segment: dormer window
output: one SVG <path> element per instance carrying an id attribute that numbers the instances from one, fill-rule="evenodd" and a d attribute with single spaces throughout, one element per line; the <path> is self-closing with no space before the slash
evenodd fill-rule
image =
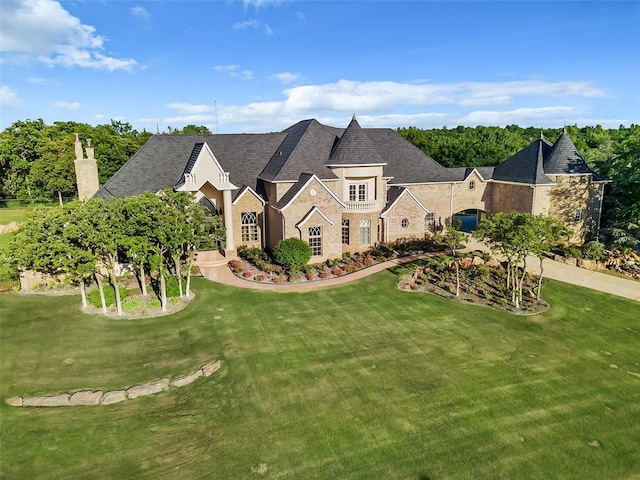
<path id="1" fill-rule="evenodd" d="M 471 180 L 468 185 L 469 189 L 470 190 L 474 190 L 476 185 L 474 180 Z"/>
<path id="2" fill-rule="evenodd" d="M 367 200 L 367 183 L 360 183 L 358 184 L 349 184 L 349 201 L 355 202 L 355 201 L 359 202 L 363 202 Z"/>

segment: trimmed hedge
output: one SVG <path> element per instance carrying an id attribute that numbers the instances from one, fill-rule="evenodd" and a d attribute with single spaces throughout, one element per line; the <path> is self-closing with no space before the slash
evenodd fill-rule
<path id="1" fill-rule="evenodd" d="M 294 237 L 282 240 L 277 243 L 273 250 L 273 256 L 277 263 L 283 266 L 288 267 L 293 270 L 298 270 L 308 263 L 311 258 L 312 252 L 310 245 L 303 240 Z"/>

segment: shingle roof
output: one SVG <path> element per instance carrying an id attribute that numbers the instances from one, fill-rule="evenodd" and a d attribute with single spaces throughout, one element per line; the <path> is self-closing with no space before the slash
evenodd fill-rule
<path id="1" fill-rule="evenodd" d="M 262 183 L 258 180 L 258 176 L 273 153 L 287 136 L 283 133 L 266 134 L 183 135 L 155 135 L 96 193 L 95 197 L 104 197 L 115 196 L 120 197 L 137 195 L 149 191 L 155 192 L 161 189 L 172 188 L 181 182 L 187 166 L 197 148 L 197 144 L 206 142 L 224 170 L 230 172 L 231 182 L 239 186 L 248 185 L 259 193 L 264 191 Z"/>
<path id="2" fill-rule="evenodd" d="M 337 142 L 328 160 L 327 165 L 342 165 L 365 164 L 382 164 L 386 163 L 380 156 L 378 152 L 374 147 L 366 134 L 360 126 L 354 116 L 347 128 Z"/>
<path id="3" fill-rule="evenodd" d="M 435 161 L 392 129 L 384 128 L 364 129 L 370 141 L 381 157 L 387 163 L 384 167 L 384 176 L 393 178 L 389 181 L 389 185 L 451 181 L 460 181 L 464 179 L 464 172 L 460 172 L 455 169 L 448 169 Z"/>
<path id="4" fill-rule="evenodd" d="M 543 139 L 540 139 L 533 142 L 503 162 L 497 165 L 494 169 L 492 178 L 495 180 L 531 184 L 550 184 L 554 183 L 545 175 L 543 168 L 543 161 L 546 153 L 550 151 L 551 147 L 550 143 Z"/>
<path id="5" fill-rule="evenodd" d="M 581 156 L 574 144 L 565 131 L 559 136 L 544 163 L 544 169 L 547 174 L 584 174 L 593 173 Z"/>
<path id="6" fill-rule="evenodd" d="M 298 180 L 273 207 L 279 210 L 285 207 L 300 191 L 309 181 L 313 176 L 313 174 L 306 174 L 302 173 Z"/>
<path id="7" fill-rule="evenodd" d="M 336 138 L 335 133 L 314 119 L 300 122 L 284 130 L 286 137 L 280 146 L 275 152 L 259 176 L 264 181 L 296 181 L 302 173 L 316 174 L 320 179 L 336 179 L 336 175 L 324 166 L 324 162 L 328 158 Z"/>

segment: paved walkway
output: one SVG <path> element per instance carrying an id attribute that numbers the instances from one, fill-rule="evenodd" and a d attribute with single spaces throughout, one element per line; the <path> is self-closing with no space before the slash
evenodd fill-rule
<path id="1" fill-rule="evenodd" d="M 240 278 L 233 274 L 227 265 L 212 267 L 202 267 L 201 271 L 204 277 L 215 282 L 237 287 L 280 292 L 305 291 L 313 289 L 330 287 L 345 284 L 360 279 L 378 272 L 416 259 L 439 255 L 441 253 L 429 253 L 427 254 L 404 257 L 395 259 L 340 277 L 306 283 L 286 284 L 276 284 L 260 283 Z M 631 299 L 640 302 L 640 282 L 572 266 L 546 258 L 543 262 L 544 277 L 549 278 Z M 539 262 L 537 258 L 533 257 L 528 259 L 528 270 L 535 274 L 539 274 Z M 488 251 L 487 247 L 475 241 L 469 241 L 465 251 L 481 250 Z"/>

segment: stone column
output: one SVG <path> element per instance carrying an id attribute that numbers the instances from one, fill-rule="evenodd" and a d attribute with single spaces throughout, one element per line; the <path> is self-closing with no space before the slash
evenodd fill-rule
<path id="1" fill-rule="evenodd" d="M 231 256 L 235 256 L 236 252 L 233 235 L 233 226 L 232 203 L 232 199 L 231 190 L 223 190 L 223 218 L 226 231 L 226 245 L 225 250 L 227 258 Z"/>

